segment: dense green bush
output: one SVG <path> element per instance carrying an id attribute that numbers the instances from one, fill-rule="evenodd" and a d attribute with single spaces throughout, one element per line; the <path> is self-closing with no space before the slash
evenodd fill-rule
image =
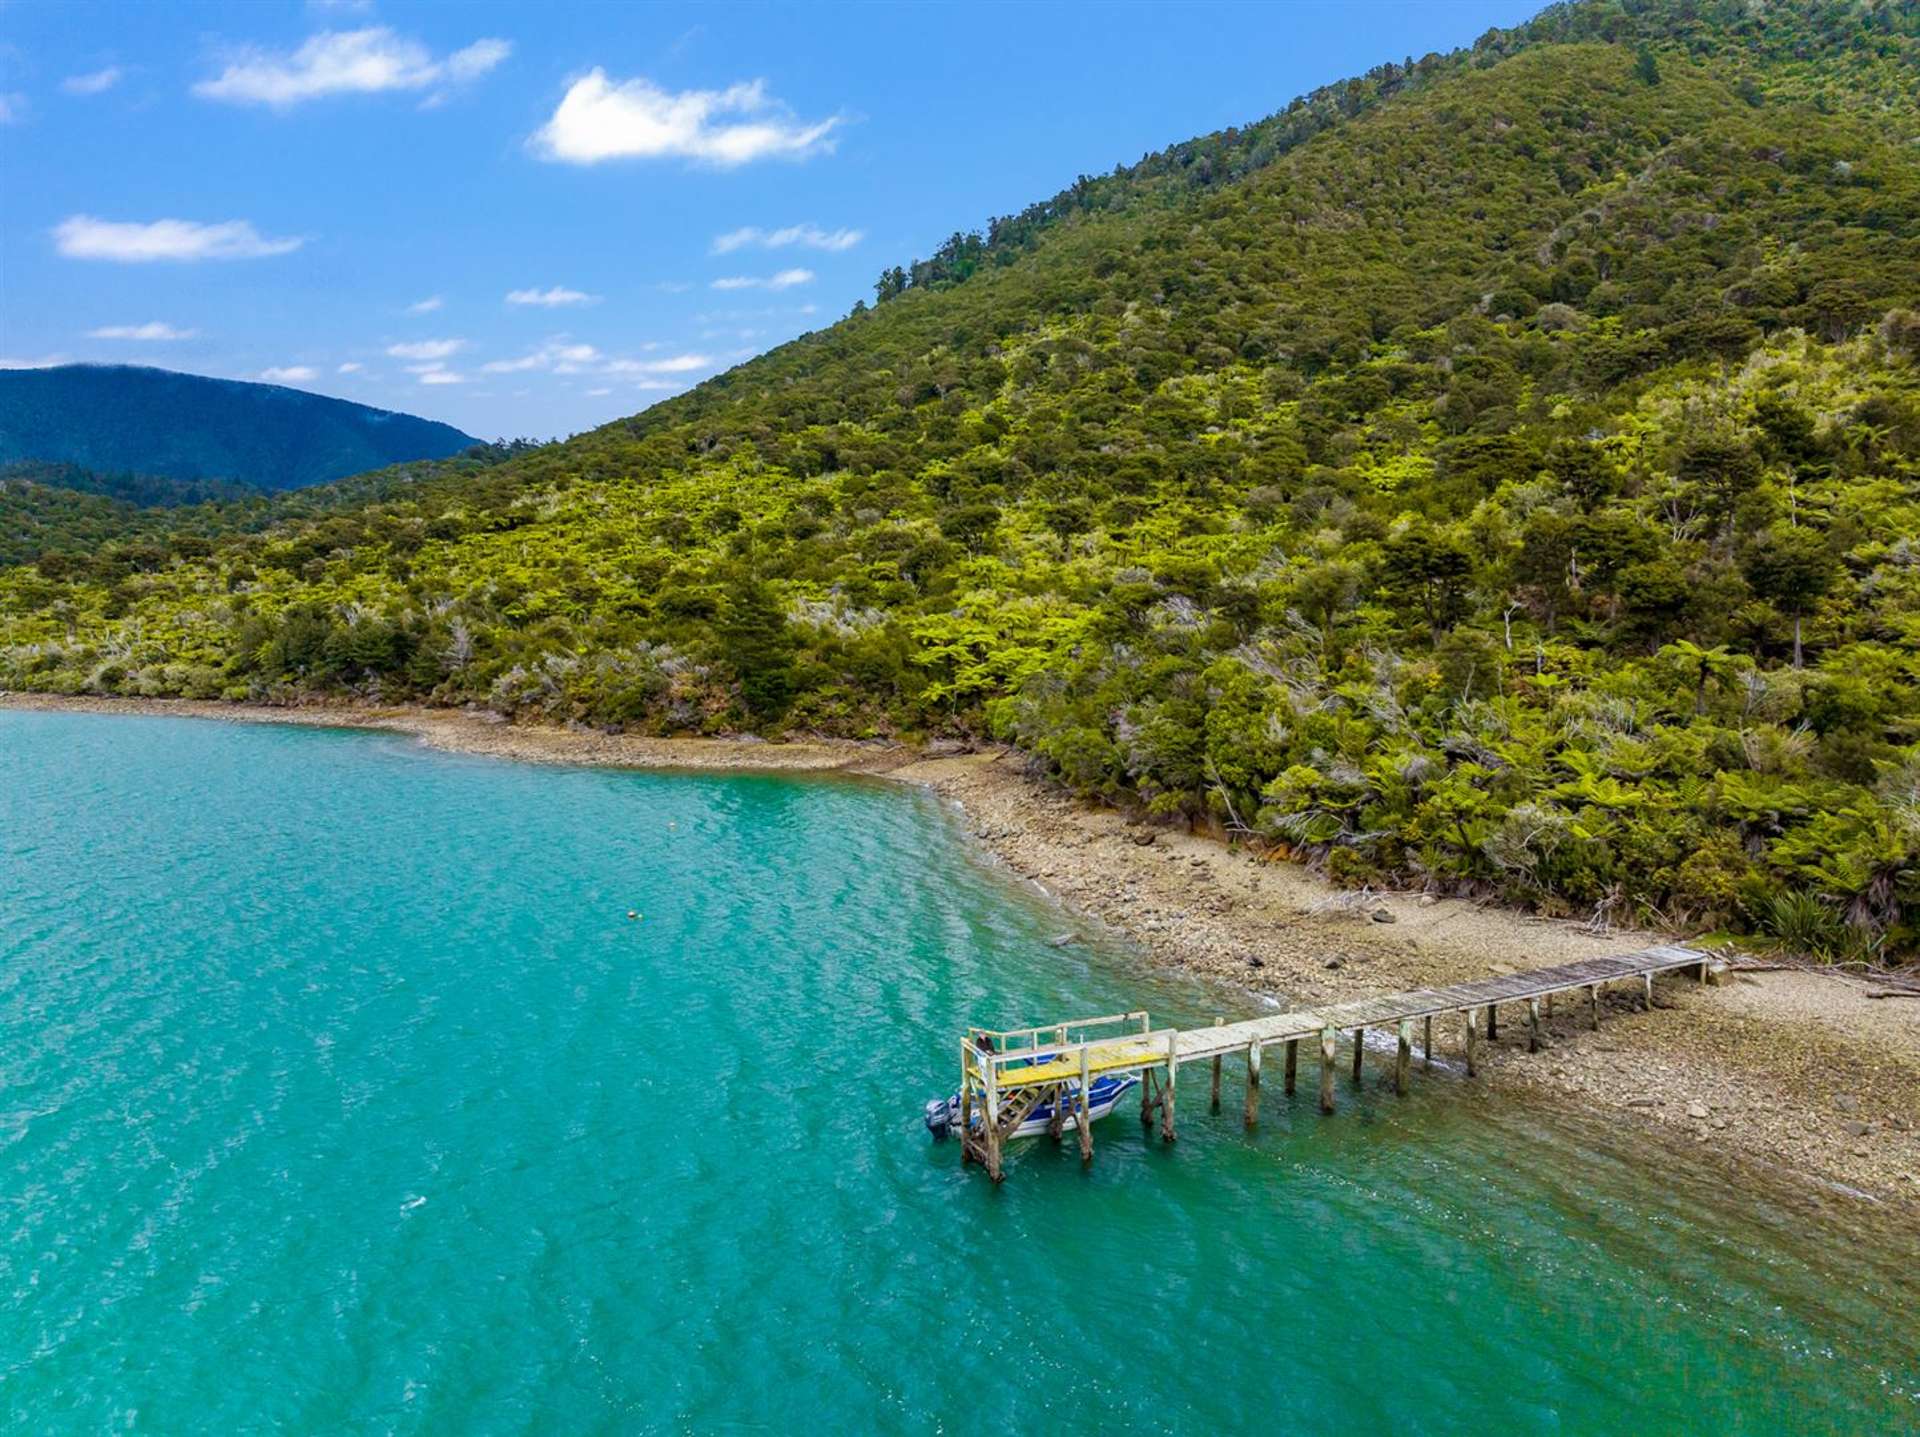
<path id="1" fill-rule="evenodd" d="M 1195 142 L 951 256 L 946 271 L 903 270 L 885 300 L 631 419 L 558 446 L 379 475 L 280 503 L 259 523 L 146 532 L 0 573 L 0 685 L 53 691 L 400 698 L 663 732 L 992 733 L 1023 745 L 1075 790 L 1275 846 L 1350 882 L 1414 883 L 1573 913 L 1745 928 L 1823 955 L 1911 954 L 1920 943 L 1920 370 L 1920 191 L 1914 10 L 1887 4 L 1573 6 L 1465 52 L 1314 98 L 1319 120 Z"/>

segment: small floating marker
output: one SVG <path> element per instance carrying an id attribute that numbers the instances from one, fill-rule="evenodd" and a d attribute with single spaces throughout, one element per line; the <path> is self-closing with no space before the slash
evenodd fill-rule
<path id="1" fill-rule="evenodd" d="M 629 910 L 627 916 L 629 920 L 638 920 L 641 916 L 639 912 L 635 910 Z"/>

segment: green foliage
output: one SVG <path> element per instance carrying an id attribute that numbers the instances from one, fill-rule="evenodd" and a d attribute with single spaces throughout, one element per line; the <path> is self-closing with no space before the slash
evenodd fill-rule
<path id="1" fill-rule="evenodd" d="M 78 554 L 0 572 L 0 686 L 58 691 L 396 698 L 655 731 L 818 730 L 855 736 L 990 732 L 1020 743 L 1077 791 L 1276 845 L 1346 881 L 1415 883 L 1563 912 L 1756 927 L 1814 951 L 1915 951 L 1920 671 L 1920 211 L 1911 8 L 1861 3 L 1701 4 L 1683 8 L 1581 4 L 1474 47 L 1332 88 L 1263 125 L 1192 142 L 975 241 L 959 235 L 934 270 L 890 273 L 876 304 L 642 414 L 561 445 L 388 471 L 286 500 L 220 528 L 201 505 Z"/>

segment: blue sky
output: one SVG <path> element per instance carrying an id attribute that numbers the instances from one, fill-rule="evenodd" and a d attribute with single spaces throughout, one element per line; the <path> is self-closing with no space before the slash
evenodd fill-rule
<path id="1" fill-rule="evenodd" d="M 1388 60 L 1454 47 L 1534 12 L 1537 0 L 1150 5 L 713 5 L 316 3 L 92 4 L 77 0 L 0 1 L 0 362 L 129 361 L 236 378 L 267 379 L 445 420 L 482 436 L 568 434 L 629 413 L 847 311 L 883 267 L 924 255 L 948 235 L 1183 138 L 1268 115 L 1302 91 Z"/>

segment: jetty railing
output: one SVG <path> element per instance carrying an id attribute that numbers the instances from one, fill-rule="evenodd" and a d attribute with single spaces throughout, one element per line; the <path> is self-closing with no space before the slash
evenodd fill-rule
<path id="1" fill-rule="evenodd" d="M 1631 953 L 1383 996 L 1189 1029 L 1154 1028 L 1145 1010 L 1003 1030 L 970 1028 L 961 1043 L 962 1162 L 979 1162 L 996 1183 L 1004 1177 L 1005 1142 L 1044 1104 L 1051 1103 L 1047 1131 L 1057 1142 L 1069 1120 L 1076 1126 L 1083 1162 L 1092 1160 L 1090 1089 L 1104 1075 L 1137 1074 L 1142 1090 L 1141 1121 L 1150 1131 L 1157 1116 L 1163 1141 L 1175 1142 L 1178 1069 L 1197 1060 L 1211 1063 L 1210 1105 L 1219 1110 L 1223 1057 L 1244 1055 L 1246 1066 L 1244 1121 L 1251 1128 L 1258 1120 L 1263 1049 L 1284 1044 L 1284 1091 L 1295 1093 L 1300 1044 L 1316 1043 L 1320 1062 L 1319 1108 L 1326 1115 L 1335 1112 L 1335 1060 L 1340 1034 L 1352 1033 L 1352 1078 L 1362 1079 L 1366 1031 L 1390 1026 L 1396 1033 L 1395 1090 L 1407 1093 L 1415 1022 L 1423 1024 L 1422 1065 L 1433 1061 L 1435 1019 L 1457 1015 L 1461 1021 L 1466 1074 L 1476 1076 L 1483 1013 L 1485 1038 L 1497 1039 L 1500 1004 L 1525 1003 L 1530 1052 L 1540 1049 L 1542 1007 L 1564 992 L 1583 991 L 1592 1025 L 1599 1027 L 1601 986 L 1636 979 L 1651 1010 L 1655 976 L 1691 970 L 1703 984 L 1725 965 L 1697 950 L 1677 945 L 1659 945 Z"/>

